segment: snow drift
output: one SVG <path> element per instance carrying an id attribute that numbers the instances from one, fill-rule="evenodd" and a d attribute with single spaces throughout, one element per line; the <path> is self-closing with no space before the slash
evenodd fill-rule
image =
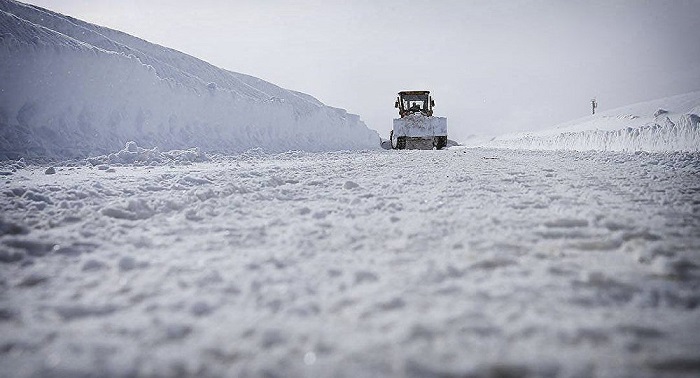
<path id="1" fill-rule="evenodd" d="M 365 125 L 357 115 L 348 114 L 345 110 L 326 106 L 312 96 L 284 89 L 254 77 L 221 69 L 186 54 L 145 41 L 121 32 L 94 25 L 37 7 L 8 0 L 0 0 L 0 158 L 38 157 L 65 158 L 92 156 L 119 150 L 130 140 L 141 146 L 165 150 L 198 147 L 203 151 L 237 152 L 257 147 L 272 151 L 296 149 L 315 151 L 325 150 L 378 148 L 379 135 Z"/>
<path id="2" fill-rule="evenodd" d="M 632 105 L 608 111 L 565 123 L 544 131 L 512 134 L 497 137 L 479 145 L 494 147 L 547 150 L 593 150 L 616 151 L 700 151 L 700 91 L 690 93 Z"/>

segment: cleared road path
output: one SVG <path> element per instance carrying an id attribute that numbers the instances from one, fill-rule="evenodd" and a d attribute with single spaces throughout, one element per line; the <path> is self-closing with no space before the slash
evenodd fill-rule
<path id="1" fill-rule="evenodd" d="M 5 376 L 175 376 L 486 376 L 490 377 L 549 376 L 698 376 L 700 363 L 700 154 L 534 152 L 453 148 L 445 151 L 392 151 L 265 154 L 258 151 L 189 165 L 91 167 L 81 163 L 56 166 L 56 174 L 44 174 L 46 167 L 3 164 L 0 209 L 0 375 Z"/>

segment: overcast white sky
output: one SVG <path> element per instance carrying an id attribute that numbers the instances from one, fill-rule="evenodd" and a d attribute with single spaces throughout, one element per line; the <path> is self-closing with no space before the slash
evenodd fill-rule
<path id="1" fill-rule="evenodd" d="M 349 1 L 211 0 L 27 0 L 34 4 L 90 22 L 119 30 L 189 54 L 223 68 L 256 76 L 281 86 L 311 94 L 327 104 L 359 114 L 366 123 L 387 138 L 395 112 L 393 102 L 398 90 L 430 89 L 436 100 L 435 114 L 448 117 L 450 138 L 460 140 L 471 134 L 492 134 L 548 128 L 555 124 L 588 115 L 592 96 L 598 99 L 600 111 L 632 103 L 700 89 L 700 0 L 622 1 L 604 0 L 580 1 L 473 1 L 355 0 Z"/>

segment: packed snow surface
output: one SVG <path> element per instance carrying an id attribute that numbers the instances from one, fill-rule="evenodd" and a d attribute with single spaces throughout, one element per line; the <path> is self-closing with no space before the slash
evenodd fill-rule
<path id="1" fill-rule="evenodd" d="M 699 376 L 700 366 L 700 159 L 699 153 L 558 152 L 451 148 L 445 151 L 291 152 L 273 155 L 256 150 L 233 156 L 197 155 L 194 151 L 156 152 L 130 143 L 122 151 L 88 160 L 77 160 L 50 167 L 20 161 L 0 163 L 0 377 L 134 376 L 523 377 L 618 377 Z"/>
<path id="2" fill-rule="evenodd" d="M 608 111 L 562 124 L 550 129 L 534 132 L 509 134 L 486 140 L 467 141 L 468 144 L 495 147 L 554 150 L 649 151 L 700 151 L 700 91 L 632 105 Z"/>
<path id="3" fill-rule="evenodd" d="M 205 152 L 218 151 L 241 152 L 257 146 L 273 152 L 297 149 L 312 151 L 379 148 L 379 136 L 362 122 L 358 116 L 323 104 L 309 95 L 284 89 L 254 77 L 224 70 L 177 51 L 150 43 L 124 33 L 94 25 L 40 8 L 8 0 L 0 0 L 0 159 L 17 159 L 22 157 L 65 158 L 83 157 L 110 153 L 132 140 L 145 147 L 164 150 L 198 148 Z"/>

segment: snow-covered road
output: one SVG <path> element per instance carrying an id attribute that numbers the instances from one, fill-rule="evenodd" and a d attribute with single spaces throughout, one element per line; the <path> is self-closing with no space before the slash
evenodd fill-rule
<path id="1" fill-rule="evenodd" d="M 84 163 L 56 166 L 56 174 L 45 174 L 46 166 L 2 165 L 0 212 L 0 376 L 241 376 L 386 376 L 449 377 L 698 376 L 700 362 L 700 154 L 537 152 L 452 148 L 445 151 L 392 151 L 265 154 L 257 151 L 195 164 L 93 167 Z"/>

